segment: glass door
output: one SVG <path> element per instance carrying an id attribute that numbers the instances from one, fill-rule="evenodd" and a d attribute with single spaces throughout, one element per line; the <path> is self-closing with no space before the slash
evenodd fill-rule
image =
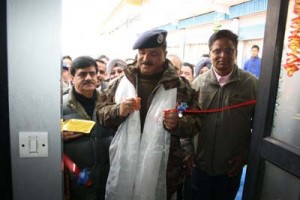
<path id="1" fill-rule="evenodd" d="M 249 154 L 249 160 L 243 199 L 250 200 L 256 199 L 267 200 L 279 199 L 286 200 L 296 200 L 300 199 L 300 0 L 269 0 L 267 14 L 264 44 L 264 49 L 262 57 L 262 68 L 257 101 L 251 146 Z"/>

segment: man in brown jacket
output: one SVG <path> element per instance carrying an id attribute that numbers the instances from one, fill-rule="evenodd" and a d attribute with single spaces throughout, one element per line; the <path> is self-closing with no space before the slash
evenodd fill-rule
<path id="1" fill-rule="evenodd" d="M 110 155 L 111 167 L 106 189 L 106 199 L 170 199 L 176 192 L 181 181 L 182 165 L 182 155 L 179 139 L 183 137 L 191 137 L 197 132 L 197 128 L 200 124 L 199 119 L 194 116 L 185 114 L 180 118 L 175 108 L 178 103 L 186 103 L 189 109 L 198 109 L 197 101 L 194 98 L 194 91 L 190 86 L 188 81 L 180 79 L 170 61 L 166 59 L 166 40 L 167 32 L 163 30 L 149 30 L 140 35 L 132 49 L 138 49 L 136 62 L 124 68 L 124 76 L 117 79 L 110 85 L 108 89 L 100 98 L 97 110 L 98 119 L 103 126 L 108 127 L 114 127 L 118 130 L 112 143 L 110 149 Z M 137 96 L 140 100 L 138 103 Z"/>

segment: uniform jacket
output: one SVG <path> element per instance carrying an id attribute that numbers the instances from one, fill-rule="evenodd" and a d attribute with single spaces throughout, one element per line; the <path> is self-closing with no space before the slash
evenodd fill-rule
<path id="1" fill-rule="evenodd" d="M 80 169 L 87 168 L 91 171 L 91 177 L 93 184 L 91 187 L 81 186 L 77 184 L 77 177 L 73 173 L 68 171 L 69 181 L 69 187 L 71 200 L 100 200 L 104 199 L 105 191 L 106 180 L 108 175 L 109 169 L 109 157 L 108 148 L 114 133 L 113 131 L 108 129 L 104 129 L 97 121 L 90 134 L 84 135 L 78 138 L 67 141 L 64 142 L 63 150 L 70 158 Z M 91 119 L 85 111 L 83 107 L 76 99 L 73 92 L 73 88 L 71 88 L 69 93 L 63 96 L 63 120 L 72 119 L 80 119 L 91 120 L 96 121 L 96 113 L 94 110 L 93 119 Z M 97 91 L 97 99 L 99 99 L 99 94 Z"/>
<path id="2" fill-rule="evenodd" d="M 181 180 L 182 168 L 182 150 L 180 144 L 179 137 L 192 137 L 197 131 L 197 127 L 200 126 L 200 119 L 193 116 L 188 115 L 184 115 L 180 120 L 177 126 L 174 130 L 170 131 L 171 135 L 171 140 L 167 174 L 167 189 L 170 194 L 176 191 L 179 184 Z M 199 109 L 194 91 L 190 86 L 187 80 L 180 79 L 175 70 L 167 59 L 164 65 L 164 72 L 161 79 L 149 97 L 148 102 L 148 109 L 150 106 L 153 98 L 156 92 L 160 85 L 163 85 L 165 89 L 171 89 L 177 87 L 177 102 L 186 102 L 190 109 Z M 98 106 L 98 118 L 101 124 L 106 127 L 118 127 L 126 118 L 119 116 L 119 105 L 114 104 L 114 96 L 119 83 L 122 77 L 120 77 L 111 83 L 109 87 L 105 92 L 101 94 L 100 99 Z M 133 63 L 124 69 L 124 74 L 135 87 L 136 85 L 136 79 L 138 68 L 137 64 Z"/>
<path id="3" fill-rule="evenodd" d="M 252 119 L 254 115 L 254 104 L 245 106 L 220 112 L 210 113 L 203 115 L 203 120 L 201 129 L 198 135 L 198 143 L 196 155 L 197 162 L 196 160 L 197 167 L 211 175 L 215 175 L 226 174 L 230 167 L 228 161 L 233 157 L 239 155 L 243 157 L 246 162 L 250 140 L 252 125 Z M 196 78 L 193 83 L 193 86 L 198 94 L 198 98 L 201 109 L 205 110 L 210 109 L 223 108 L 256 99 L 258 79 L 249 73 L 244 71 L 235 66 L 227 84 L 222 87 L 221 88 L 213 70 L 212 69 Z"/>

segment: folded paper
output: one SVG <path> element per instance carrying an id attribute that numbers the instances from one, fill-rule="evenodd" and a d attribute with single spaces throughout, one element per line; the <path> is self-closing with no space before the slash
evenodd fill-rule
<path id="1" fill-rule="evenodd" d="M 89 134 L 91 130 L 95 124 L 95 122 L 93 121 L 88 120 L 74 119 L 70 119 L 63 122 L 63 131 L 70 131 L 84 133 Z"/>

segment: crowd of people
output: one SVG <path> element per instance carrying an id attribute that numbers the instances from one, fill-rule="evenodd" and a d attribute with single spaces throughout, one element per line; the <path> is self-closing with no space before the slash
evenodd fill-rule
<path id="1" fill-rule="evenodd" d="M 246 165 L 251 135 L 258 81 L 257 77 L 236 65 L 238 36 L 230 30 L 220 30 L 212 34 L 208 42 L 209 54 L 203 54 L 196 65 L 181 60 L 179 56 L 167 53 L 167 30 L 153 29 L 141 34 L 132 46 L 137 52 L 135 59 L 108 58 L 105 54 L 95 58 L 88 56 L 80 56 L 73 60 L 69 55 L 62 58 L 62 68 L 63 120 L 78 119 L 96 122 L 89 133 L 65 130 L 62 132 L 63 140 L 64 166 L 65 199 L 72 200 L 193 200 L 234 199 L 239 187 L 243 167 Z"/>

